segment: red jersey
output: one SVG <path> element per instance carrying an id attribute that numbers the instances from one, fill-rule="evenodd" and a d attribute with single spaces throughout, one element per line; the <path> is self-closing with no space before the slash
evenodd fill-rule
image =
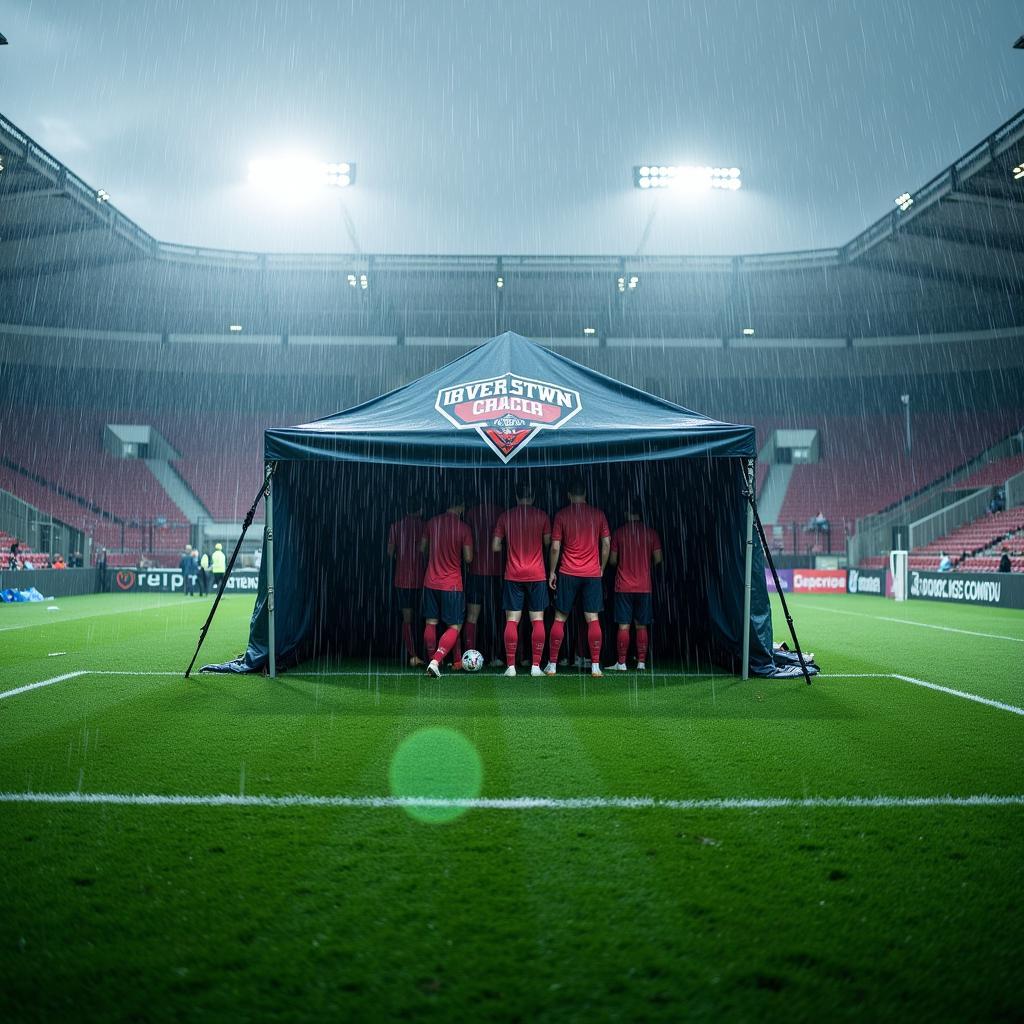
<path id="1" fill-rule="evenodd" d="M 582 502 L 563 507 L 555 516 L 551 540 L 561 542 L 561 557 L 559 571 L 569 575 L 590 578 L 601 577 L 600 548 L 600 539 L 611 536 L 606 517 L 602 511 Z"/>
<path id="2" fill-rule="evenodd" d="M 422 585 L 424 567 L 420 545 L 424 525 L 422 519 L 417 515 L 408 515 L 390 525 L 388 537 L 388 547 L 393 546 L 395 554 L 394 579 L 394 586 L 398 588 L 419 589 Z"/>
<path id="3" fill-rule="evenodd" d="M 505 540 L 506 546 L 505 580 L 513 582 L 538 582 L 548 579 L 544 556 L 544 537 L 551 535 L 551 524 L 549 516 L 544 511 L 528 505 L 518 505 L 500 514 L 494 529 L 493 536 Z"/>
<path id="4" fill-rule="evenodd" d="M 493 552 L 491 543 L 496 522 L 504 510 L 500 506 L 483 503 L 468 510 L 465 515 L 465 521 L 469 526 L 473 537 L 474 559 L 470 566 L 470 572 L 479 575 L 501 575 L 501 554 Z"/>
<path id="5" fill-rule="evenodd" d="M 618 554 L 618 562 L 615 583 L 615 591 L 622 593 L 649 593 L 652 589 L 651 572 L 652 556 L 655 551 L 661 551 L 661 541 L 655 530 L 638 521 L 630 521 L 619 527 L 611 537 L 611 551 Z"/>
<path id="6" fill-rule="evenodd" d="M 428 564 L 423 583 L 424 588 L 446 591 L 459 591 L 463 590 L 462 570 L 464 546 L 472 549 L 472 535 L 469 527 L 456 513 L 446 512 L 431 519 L 424 527 L 421 538 L 428 540 Z"/>

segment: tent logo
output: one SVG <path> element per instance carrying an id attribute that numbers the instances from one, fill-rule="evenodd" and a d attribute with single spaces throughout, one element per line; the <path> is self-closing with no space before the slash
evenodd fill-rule
<path id="1" fill-rule="evenodd" d="M 509 372 L 495 377 L 441 388 L 437 395 L 434 409 L 458 429 L 474 429 L 503 462 L 507 463 L 542 430 L 559 428 L 581 410 L 580 392 L 575 390 L 520 376 Z"/>

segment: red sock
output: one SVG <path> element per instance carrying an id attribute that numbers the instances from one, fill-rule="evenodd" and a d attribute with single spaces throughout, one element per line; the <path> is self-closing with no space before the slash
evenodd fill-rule
<path id="1" fill-rule="evenodd" d="M 600 660 L 602 644 L 602 633 L 600 621 L 595 619 L 588 624 L 587 634 L 590 652 L 590 656 L 592 663 L 598 663 Z"/>
<path id="2" fill-rule="evenodd" d="M 537 620 L 532 622 L 531 634 L 532 648 L 532 665 L 539 667 L 541 660 L 545 639 L 545 630 L 543 620 Z"/>
<path id="3" fill-rule="evenodd" d="M 466 649 L 476 649 L 476 637 L 477 627 L 476 623 L 471 623 L 467 621 L 463 627 L 463 633 Z"/>
<path id="4" fill-rule="evenodd" d="M 410 623 L 403 623 L 403 640 L 407 659 L 416 656 L 416 651 L 413 638 L 412 627 Z"/>
<path id="5" fill-rule="evenodd" d="M 504 633 L 504 642 L 507 666 L 511 667 L 515 667 L 515 659 L 518 645 L 519 623 L 511 620 L 506 622 Z"/>
<path id="6" fill-rule="evenodd" d="M 461 627 L 450 627 L 448 631 L 455 630 L 455 635 L 454 644 L 452 652 L 452 663 L 457 664 L 461 662 L 463 650 L 462 649 Z"/>
<path id="7" fill-rule="evenodd" d="M 620 626 L 617 633 L 617 662 L 623 665 L 626 661 L 629 645 L 629 626 L 624 627 Z"/>
<path id="8" fill-rule="evenodd" d="M 458 642 L 459 632 L 457 627 L 449 627 L 442 636 L 438 645 L 433 659 L 439 663 L 443 661 L 447 652 L 451 649 L 453 645 L 458 646 Z"/>
<path id="9" fill-rule="evenodd" d="M 432 658 L 432 652 L 436 651 L 437 639 L 437 628 L 436 624 L 426 624 L 424 630 L 424 646 L 425 654 L 428 658 Z"/>
<path id="10" fill-rule="evenodd" d="M 636 635 L 637 657 L 639 662 L 646 662 L 648 651 L 648 630 L 646 626 L 636 626 Z"/>
<path id="11" fill-rule="evenodd" d="M 565 622 L 556 619 L 552 625 L 549 637 L 549 662 L 557 664 L 559 652 L 564 638 L 565 626 Z"/>

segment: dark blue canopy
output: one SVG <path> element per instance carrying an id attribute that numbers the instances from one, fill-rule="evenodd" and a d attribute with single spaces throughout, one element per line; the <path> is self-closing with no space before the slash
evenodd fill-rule
<path id="1" fill-rule="evenodd" d="M 341 413 L 295 427 L 268 429 L 265 433 L 266 461 L 324 459 L 461 468 L 540 465 L 544 467 L 699 456 L 755 458 L 755 428 L 718 421 L 621 383 L 509 331 L 410 384 Z"/>
<path id="2" fill-rule="evenodd" d="M 539 505 L 553 513 L 564 501 L 567 467 L 585 478 L 589 499 L 603 508 L 614 526 L 625 517 L 624 499 L 643 502 L 645 519 L 660 532 L 666 557 L 654 595 L 657 620 L 654 647 L 660 657 L 741 668 L 745 574 L 746 511 L 744 461 L 756 457 L 755 428 L 718 421 L 625 385 L 515 334 L 506 333 L 402 388 L 334 416 L 265 433 L 265 460 L 276 464 L 273 485 L 276 652 L 280 668 L 318 656 L 396 657 L 396 618 L 386 549 L 388 524 L 403 513 L 410 496 L 430 515 L 445 508 L 453 487 L 472 500 L 501 505 L 513 504 L 510 472 L 529 472 Z M 750 672 L 765 675 L 773 673 L 771 617 L 760 548 L 754 547 L 751 597 Z M 267 542 L 246 655 L 222 669 L 243 672 L 261 669 L 268 661 Z"/>

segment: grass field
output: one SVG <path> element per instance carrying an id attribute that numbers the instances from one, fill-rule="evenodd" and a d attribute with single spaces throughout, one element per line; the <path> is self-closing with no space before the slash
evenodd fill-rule
<path id="1" fill-rule="evenodd" d="M 792 598 L 801 638 L 824 668 L 814 685 L 662 671 L 592 680 L 569 673 L 553 679 L 448 676 L 438 683 L 384 666 L 349 664 L 267 678 L 210 676 L 181 679 L 208 605 L 184 597 L 106 595 L 0 609 L 0 1020 L 345 1019 L 637 1020 L 692 1019 L 1024 1019 L 1024 613 L 862 597 Z M 203 652 L 208 661 L 232 658 L 244 641 L 252 600 L 226 599 Z"/>

